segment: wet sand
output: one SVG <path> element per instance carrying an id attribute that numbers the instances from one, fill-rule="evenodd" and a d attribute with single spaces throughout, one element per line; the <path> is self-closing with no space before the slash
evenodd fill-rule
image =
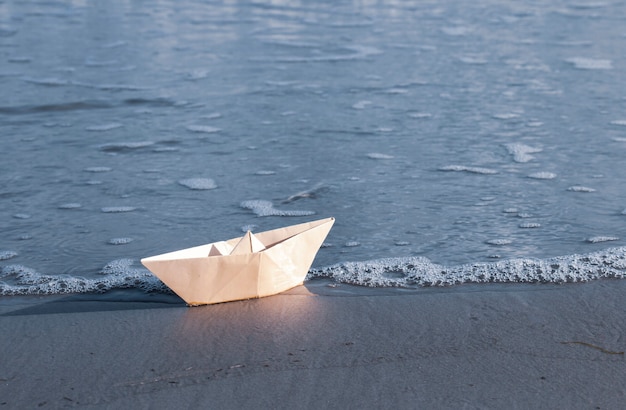
<path id="1" fill-rule="evenodd" d="M 316 280 L 285 294 L 267 298 L 188 309 L 177 297 L 162 295 L 134 297 L 132 292 L 124 296 L 89 295 L 48 298 L 17 298 L 0 300 L 0 408 L 258 408 L 545 408 L 618 409 L 626 400 L 626 310 L 624 306 L 626 280 L 602 280 L 584 284 L 552 285 L 479 285 L 406 292 L 380 289 L 369 290 L 344 286 L 332 288 Z"/>

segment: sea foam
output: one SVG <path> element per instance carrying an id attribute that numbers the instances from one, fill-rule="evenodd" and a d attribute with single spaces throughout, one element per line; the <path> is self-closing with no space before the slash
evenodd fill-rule
<path id="1" fill-rule="evenodd" d="M 270 216 L 306 216 L 316 214 L 312 211 L 296 210 L 280 210 L 275 208 L 271 201 L 264 200 L 249 200 L 241 202 L 240 206 L 245 209 L 248 209 L 255 213 L 256 215 L 261 217 Z"/>
<path id="2" fill-rule="evenodd" d="M 518 258 L 489 263 L 477 263 L 452 266 L 446 266 L 432 263 L 429 259 L 422 257 L 387 258 L 360 262 L 347 262 L 311 270 L 307 278 L 328 278 L 337 282 L 372 287 L 393 287 L 410 288 L 434 286 L 446 286 L 467 283 L 550 283 L 583 282 L 603 278 L 626 278 L 626 247 L 609 249 L 584 255 L 571 255 L 544 259 Z"/>

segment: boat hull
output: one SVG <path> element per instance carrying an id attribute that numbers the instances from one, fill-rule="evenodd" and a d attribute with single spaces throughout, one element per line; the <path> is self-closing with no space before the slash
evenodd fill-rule
<path id="1" fill-rule="evenodd" d="M 280 293 L 302 284 L 318 251 L 334 223 L 334 217 L 259 233 L 254 236 L 266 247 L 262 251 L 240 254 L 209 256 L 214 243 L 145 258 L 140 261 L 145 266 L 188 304 L 192 306 L 217 303 L 268 296 Z M 232 249 L 242 238 L 235 238 L 219 243 Z"/>

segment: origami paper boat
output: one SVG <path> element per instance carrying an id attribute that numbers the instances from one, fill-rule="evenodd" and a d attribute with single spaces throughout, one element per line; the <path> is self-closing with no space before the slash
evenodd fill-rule
<path id="1" fill-rule="evenodd" d="M 318 251 L 334 223 L 334 217 L 281 228 L 254 234 L 248 231 L 245 236 L 145 258 L 140 261 L 146 267 L 189 305 L 193 306 L 269 296 L 282 292 L 302 284 Z"/>

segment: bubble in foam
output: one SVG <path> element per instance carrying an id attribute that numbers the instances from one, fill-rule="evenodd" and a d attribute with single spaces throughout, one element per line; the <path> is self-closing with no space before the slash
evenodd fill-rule
<path id="1" fill-rule="evenodd" d="M 85 128 L 87 131 L 98 132 L 102 132 L 112 130 L 119 128 L 121 128 L 123 125 L 119 123 L 106 123 L 108 124 L 103 124 L 99 125 L 89 126 Z"/>
<path id="2" fill-rule="evenodd" d="M 528 177 L 533 179 L 548 180 L 555 179 L 557 175 L 555 173 L 547 172 L 537 172 L 529 175 L 528 176 Z"/>
<path id="3" fill-rule="evenodd" d="M 18 256 L 18 253 L 14 251 L 4 250 L 5 251 L 0 251 L 0 261 L 4 260 L 8 260 L 17 256 Z"/>
<path id="4" fill-rule="evenodd" d="M 216 133 L 221 131 L 221 129 L 220 128 L 204 125 L 190 125 L 186 126 L 187 131 L 198 133 Z"/>
<path id="5" fill-rule="evenodd" d="M 591 193 L 597 191 L 594 189 L 589 187 L 583 186 L 571 186 L 567 188 L 568 191 L 586 193 Z"/>
<path id="6" fill-rule="evenodd" d="M 575 68 L 587 70 L 607 70 L 612 69 L 612 61 L 607 59 L 597 59 L 581 57 L 575 57 L 564 60 L 573 65 Z"/>
<path id="7" fill-rule="evenodd" d="M 258 217 L 273 216 L 306 216 L 316 214 L 312 211 L 292 210 L 280 210 L 275 208 L 271 201 L 263 200 L 248 200 L 241 202 L 240 206 L 245 209 L 248 209 L 255 213 Z"/>
<path id="8" fill-rule="evenodd" d="M 476 167 L 471 167 L 459 165 L 450 165 L 448 166 L 444 166 L 439 168 L 440 171 L 464 172 L 479 174 L 489 175 L 498 173 L 498 171 L 486 168 Z"/>
<path id="9" fill-rule="evenodd" d="M 618 237 L 610 236 L 596 236 L 588 238 L 585 240 L 590 243 L 597 243 L 613 241 L 617 241 L 621 238 Z"/>
<path id="10" fill-rule="evenodd" d="M 104 213 L 122 213 L 135 211 L 137 209 L 136 207 L 128 206 L 117 206 L 113 207 L 104 207 L 100 210 Z"/>
<path id="11" fill-rule="evenodd" d="M 391 159 L 395 158 L 391 155 L 384 154 L 380 153 L 371 153 L 367 154 L 367 157 L 371 159 L 380 159 L 382 160 L 387 159 Z"/>
<path id="12" fill-rule="evenodd" d="M 190 178 L 188 179 L 183 179 L 178 181 L 179 184 L 188 188 L 192 190 L 211 190 L 217 188 L 217 185 L 213 179 L 207 178 Z"/>
<path id="13" fill-rule="evenodd" d="M 114 245 L 122 245 L 127 244 L 133 242 L 133 238 L 125 237 L 122 237 L 118 238 L 113 238 L 108 241 L 109 244 Z"/>
<path id="14" fill-rule="evenodd" d="M 531 147 L 527 145 L 519 143 L 510 143 L 505 145 L 506 149 L 508 150 L 509 154 L 513 155 L 514 162 L 525 163 L 531 161 L 535 157 L 529 154 L 537 153 L 542 151 L 542 149 L 538 148 Z"/>

